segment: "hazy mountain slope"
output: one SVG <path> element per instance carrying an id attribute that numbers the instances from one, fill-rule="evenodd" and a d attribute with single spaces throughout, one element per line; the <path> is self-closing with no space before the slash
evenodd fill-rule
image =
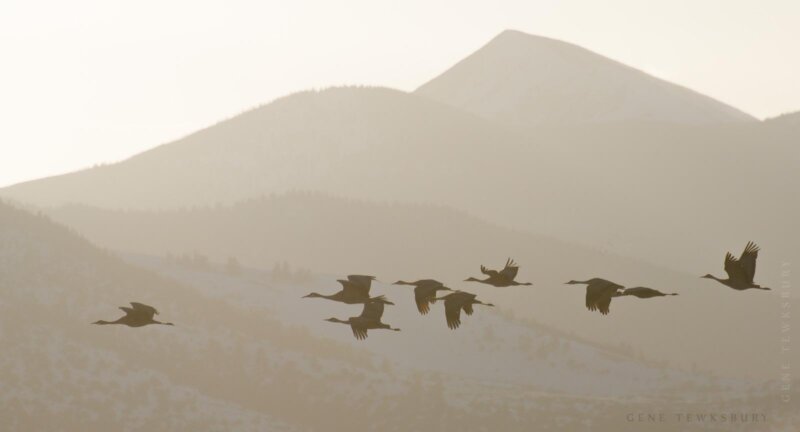
<path id="1" fill-rule="evenodd" d="M 344 188 L 368 178 L 388 180 L 406 170 L 431 170 L 433 175 L 451 174 L 454 182 L 480 161 L 471 162 L 460 154 L 482 147 L 491 140 L 509 141 L 506 133 L 475 117 L 432 101 L 398 91 L 380 88 L 335 88 L 319 92 L 304 92 L 288 96 L 195 133 L 177 141 L 163 145 L 118 163 L 4 188 L 0 194 L 21 201 L 42 205 L 54 205 L 74 202 L 112 208 L 153 209 L 231 202 L 273 192 L 283 192 L 293 189 L 317 189 L 327 184 L 337 188 Z M 448 167 L 441 164 L 451 155 L 456 157 Z M 369 190 L 374 193 L 385 188 L 377 184 Z"/>
<path id="2" fill-rule="evenodd" d="M 419 97 L 391 90 L 346 88 L 294 95 L 117 164 L 5 188 L 0 194 L 25 202 L 50 205 L 74 201 L 107 208 L 166 208 L 234 202 L 239 199 L 294 189 L 313 190 L 368 199 L 442 203 L 471 212 L 489 220 L 638 257 L 693 272 L 709 270 L 683 251 L 689 249 L 710 257 L 724 256 L 724 247 L 736 249 L 753 238 L 774 256 L 800 259 L 786 236 L 800 216 L 800 201 L 787 199 L 800 184 L 796 168 L 800 163 L 797 129 L 769 122 L 697 127 L 670 125 L 609 125 L 539 129 L 532 137 L 510 132 L 479 118 Z"/>
<path id="3" fill-rule="evenodd" d="M 499 122 L 530 129 L 543 124 L 575 124 L 644 121 L 689 124 L 705 124 L 755 121 L 753 117 L 725 104 L 683 87 L 662 80 L 577 46 L 565 42 L 509 30 L 500 34 L 486 45 L 445 72 L 417 89 L 417 93 Z"/>
<path id="4" fill-rule="evenodd" d="M 221 263 L 231 256 L 250 266 L 267 267 L 285 260 L 297 266 L 338 275 L 353 273 L 376 274 L 383 281 L 435 277 L 457 288 L 473 290 L 522 319 L 531 318 L 594 340 L 616 345 L 624 344 L 640 349 L 651 358 L 664 360 L 686 367 L 694 365 L 730 376 L 772 378 L 778 359 L 773 339 L 763 337 L 779 326 L 779 292 L 735 292 L 712 281 L 698 278 L 702 273 L 680 273 L 544 237 L 496 227 L 453 210 L 434 206 L 384 205 L 312 195 L 293 194 L 288 196 L 250 201 L 232 206 L 169 212 L 114 212 L 74 206 L 53 211 L 52 216 L 106 247 L 155 255 L 202 253 Z M 629 286 L 643 285 L 681 294 L 677 297 L 647 301 L 626 298 L 614 300 L 609 318 L 585 310 L 583 288 L 562 284 L 571 279 L 584 280 L 594 276 L 608 278 Z M 498 289 L 462 282 L 467 276 L 480 276 L 479 265 L 501 266 L 509 255 L 522 264 L 519 280 L 535 282 L 533 287 Z M 759 279 L 763 284 L 779 288 L 781 259 L 765 252 L 759 260 Z M 722 274 L 722 254 L 704 256 L 687 251 L 710 272 Z M 679 325 L 673 319 L 677 309 L 683 317 Z M 749 341 L 746 347 L 738 343 L 743 337 Z"/>

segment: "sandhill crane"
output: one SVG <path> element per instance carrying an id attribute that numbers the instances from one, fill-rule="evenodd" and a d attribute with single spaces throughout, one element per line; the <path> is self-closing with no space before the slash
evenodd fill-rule
<path id="1" fill-rule="evenodd" d="M 610 305 L 612 297 L 616 296 L 624 287 L 604 279 L 598 278 L 593 278 L 586 281 L 578 281 L 572 280 L 565 283 L 570 285 L 579 284 L 586 284 L 586 306 L 589 311 L 593 311 L 598 310 L 601 314 L 606 315 L 610 312 Z"/>
<path id="2" fill-rule="evenodd" d="M 337 318 L 328 318 L 326 321 L 350 325 L 355 338 L 359 340 L 364 340 L 368 337 L 367 330 L 385 329 L 396 331 L 400 331 L 400 328 L 393 328 L 389 325 L 382 322 L 381 320 L 384 310 L 384 302 L 375 301 L 365 303 L 361 315 L 356 317 L 351 317 L 347 320 L 341 320 Z"/>
<path id="3" fill-rule="evenodd" d="M 161 322 L 153 319 L 154 315 L 158 315 L 158 312 L 154 307 L 140 303 L 135 302 L 131 302 L 131 307 L 118 307 L 127 314 L 113 322 L 101 320 L 95 322 L 92 324 L 103 325 L 116 324 L 125 325 L 131 327 L 140 327 L 152 324 L 168 325 L 171 326 L 175 324 L 167 322 Z"/>
<path id="4" fill-rule="evenodd" d="M 672 296 L 679 295 L 676 293 L 664 293 L 657 290 L 645 287 L 633 287 L 624 289 L 624 291 L 620 292 L 614 294 L 613 297 L 629 296 L 633 296 L 639 298 L 645 299 L 649 298 L 667 296 Z"/>
<path id="5" fill-rule="evenodd" d="M 414 286 L 415 301 L 419 312 L 423 315 L 427 314 L 430 309 L 430 305 L 435 303 L 436 297 L 438 291 L 451 291 L 453 290 L 445 286 L 441 282 L 431 279 L 425 279 L 412 282 L 398 281 L 393 284 L 396 285 L 403 285 Z"/>
<path id="6" fill-rule="evenodd" d="M 724 263 L 724 269 L 728 275 L 728 279 L 721 279 L 707 273 L 703 278 L 713 279 L 733 289 L 740 291 L 750 289 L 755 289 L 770 290 L 770 288 L 762 287 L 753 281 L 756 268 L 756 262 L 760 248 L 752 241 L 747 243 L 745 249 L 738 260 L 729 252 L 727 252 Z"/>
<path id="7" fill-rule="evenodd" d="M 376 279 L 374 276 L 356 275 L 349 275 L 347 279 L 339 279 L 338 281 L 344 288 L 340 291 L 330 295 L 325 295 L 313 292 L 302 298 L 323 298 L 348 304 L 361 304 L 373 301 L 377 301 L 387 304 L 393 305 L 393 303 L 387 300 L 385 296 L 369 297 L 369 292 L 371 288 L 371 282 Z"/>
<path id="8" fill-rule="evenodd" d="M 472 304 L 479 304 L 492 307 L 495 305 L 489 303 L 484 303 L 476 299 L 476 295 L 474 294 L 462 291 L 456 291 L 452 293 L 436 299 L 434 300 L 444 300 L 445 305 L 445 315 L 448 327 L 452 330 L 457 329 L 461 324 L 461 313 L 462 309 L 467 315 L 472 315 L 473 311 Z"/>
<path id="9" fill-rule="evenodd" d="M 514 280 L 517 275 L 519 268 L 517 264 L 510 258 L 509 258 L 506 263 L 505 267 L 500 271 L 487 269 L 485 266 L 481 265 L 481 272 L 489 277 L 482 280 L 470 277 L 464 281 L 479 282 L 497 287 L 520 286 L 524 285 L 527 286 L 532 285 L 530 282 L 520 283 Z"/>

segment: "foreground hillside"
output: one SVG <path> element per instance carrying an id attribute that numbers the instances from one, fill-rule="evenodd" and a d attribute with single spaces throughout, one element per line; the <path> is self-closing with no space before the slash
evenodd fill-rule
<path id="1" fill-rule="evenodd" d="M 521 319 L 533 319 L 607 344 L 633 347 L 652 359 L 659 359 L 688 369 L 693 367 L 728 376 L 773 380 L 780 358 L 775 339 L 763 336 L 773 334 L 780 324 L 780 260 L 766 250 L 759 259 L 759 280 L 777 291 L 736 292 L 696 274 L 678 272 L 574 244 L 496 226 L 445 207 L 421 205 L 385 205 L 328 197 L 317 194 L 292 194 L 212 208 L 164 212 L 108 211 L 78 206 L 65 207 L 51 212 L 52 216 L 101 245 L 116 250 L 163 256 L 204 255 L 220 263 L 232 257 L 248 266 L 266 268 L 285 261 L 296 267 L 337 275 L 352 273 L 375 274 L 385 283 L 401 279 L 436 278 L 457 288 L 473 290 Z M 585 310 L 583 288 L 563 284 L 570 279 L 584 280 L 593 277 L 604 277 L 628 286 L 648 286 L 667 292 L 680 292 L 678 297 L 639 301 L 627 298 L 613 301 L 608 318 Z M 535 286 L 499 289 L 463 282 L 467 276 L 481 276 L 479 268 L 482 264 L 496 269 L 511 255 L 522 266 L 518 280 L 533 282 Z M 722 255 L 698 256 L 693 258 L 707 264 L 707 271 L 722 274 Z M 682 317 L 680 324 L 673 320 L 678 311 Z"/>
<path id="2" fill-rule="evenodd" d="M 792 421 L 785 406 L 775 405 L 767 390 L 654 368 L 595 346 L 559 336 L 544 328 L 522 327 L 505 337 L 485 334 L 522 325 L 484 310 L 456 334 L 435 331 L 434 320 L 411 323 L 411 316 L 388 311 L 386 318 L 408 325 L 406 333 L 372 334 L 366 343 L 353 344 L 348 329 L 320 321 L 309 324 L 300 321 L 327 314 L 347 316 L 350 310 L 310 302 L 308 313 L 300 311 L 294 282 L 263 282 L 268 275 L 243 269 L 226 274 L 207 266 L 202 270 L 146 259 L 131 259 L 134 266 L 95 248 L 76 235 L 44 219 L 0 204 L 0 330 L 3 354 L 0 359 L 1 413 L 4 430 L 360 430 L 378 428 L 385 430 L 529 430 L 531 425 L 566 430 L 639 430 L 624 422 L 625 413 L 659 404 L 679 412 L 691 408 L 703 411 L 752 410 L 768 413 L 771 430 L 779 430 Z M 133 299 L 157 305 L 163 318 L 176 322 L 176 327 L 147 327 L 139 329 L 91 326 L 92 320 L 117 316 L 114 307 Z M 485 333 L 464 355 L 485 357 L 480 364 L 460 363 L 461 359 L 440 360 L 431 368 L 415 359 L 410 341 L 420 340 L 424 349 L 435 349 L 431 341 L 446 335 L 471 339 Z M 491 366 L 541 369 L 541 374 L 527 371 L 523 381 L 511 380 Z M 565 377 L 549 380 L 544 376 L 562 369 L 563 362 L 573 365 L 578 381 Z M 422 323 L 431 324 L 432 334 L 414 334 Z M 404 356 L 391 345 L 407 337 Z M 397 310 L 410 308 L 393 294 L 398 300 Z M 655 430 L 670 430 L 667 425 L 657 425 Z M 619 382 L 610 385 L 612 373 Z M 326 277 L 315 288 L 328 284 Z M 753 430 L 741 424 L 738 430 Z"/>

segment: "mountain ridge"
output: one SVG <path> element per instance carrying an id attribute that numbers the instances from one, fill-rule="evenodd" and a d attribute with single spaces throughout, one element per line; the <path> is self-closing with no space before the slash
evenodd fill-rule
<path id="1" fill-rule="evenodd" d="M 571 43 L 555 39 L 527 34 L 516 30 L 505 30 L 482 47 L 436 77 L 418 87 L 414 92 L 505 124 L 528 127 L 544 124 L 564 124 L 633 121 L 656 121 L 695 124 L 757 121 L 751 115 L 693 90 L 650 75 L 640 70 Z"/>

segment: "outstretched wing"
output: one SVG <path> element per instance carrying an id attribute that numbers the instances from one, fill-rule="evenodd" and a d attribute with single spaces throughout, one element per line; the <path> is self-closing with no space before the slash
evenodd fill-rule
<path id="1" fill-rule="evenodd" d="M 610 305 L 612 297 L 612 294 L 601 296 L 596 303 L 597 308 L 601 314 L 605 315 L 609 314 L 610 310 Z"/>
<path id="2" fill-rule="evenodd" d="M 350 284 L 343 284 L 347 289 L 347 285 L 350 285 L 353 289 L 357 290 L 367 296 L 368 296 L 371 288 L 371 282 L 377 278 L 375 276 L 363 275 L 348 275 L 347 278 Z"/>
<path id="3" fill-rule="evenodd" d="M 517 264 L 510 258 L 509 258 L 503 270 L 499 272 L 502 277 L 510 281 L 512 281 L 516 278 L 519 268 Z"/>
<path id="4" fill-rule="evenodd" d="M 384 302 L 380 301 L 365 302 L 360 318 L 367 320 L 380 321 L 382 316 L 384 312 Z"/>
<path id="5" fill-rule="evenodd" d="M 365 289 L 363 285 L 356 284 L 349 280 L 345 279 L 338 279 L 337 281 L 342 285 L 345 298 L 369 298 L 369 288 Z"/>
<path id="6" fill-rule="evenodd" d="M 729 279 L 739 281 L 747 281 L 747 275 L 742 265 L 743 264 L 728 251 L 725 258 L 724 268 L 729 277 Z"/>
<path id="7" fill-rule="evenodd" d="M 136 302 L 130 302 L 131 306 L 132 306 L 134 311 L 150 317 L 151 319 L 154 315 L 158 315 L 158 311 L 154 307 L 144 304 Z"/>
<path id="8" fill-rule="evenodd" d="M 414 289 L 415 293 L 415 300 L 418 310 L 422 315 L 426 315 L 430 310 L 430 305 L 434 303 L 435 291 L 432 292 L 428 290 L 418 287 Z"/>
<path id="9" fill-rule="evenodd" d="M 498 271 L 494 270 L 487 269 L 485 266 L 481 265 L 481 272 L 486 275 L 492 277 L 497 277 L 499 273 Z"/>
<path id="10" fill-rule="evenodd" d="M 472 303 L 465 303 L 462 307 L 463 311 L 469 316 L 473 314 L 474 311 Z"/>
<path id="11" fill-rule="evenodd" d="M 351 327 L 354 337 L 358 340 L 365 340 L 368 336 L 366 324 L 361 320 L 351 320 Z"/>
<path id="12" fill-rule="evenodd" d="M 606 280 L 598 279 L 588 284 L 586 290 L 586 306 L 588 310 L 593 311 L 599 310 L 604 315 L 608 314 L 610 310 L 610 303 L 612 298 L 619 290 L 624 288 L 622 286 Z"/>
<path id="13" fill-rule="evenodd" d="M 452 300 L 445 300 L 445 312 L 447 324 L 450 329 L 455 330 L 460 326 L 461 322 L 460 315 L 461 309 L 461 305 L 459 302 Z"/>
<path id="14" fill-rule="evenodd" d="M 753 283 L 756 267 L 756 262 L 760 248 L 756 244 L 751 241 L 746 246 L 739 260 L 747 282 Z"/>

